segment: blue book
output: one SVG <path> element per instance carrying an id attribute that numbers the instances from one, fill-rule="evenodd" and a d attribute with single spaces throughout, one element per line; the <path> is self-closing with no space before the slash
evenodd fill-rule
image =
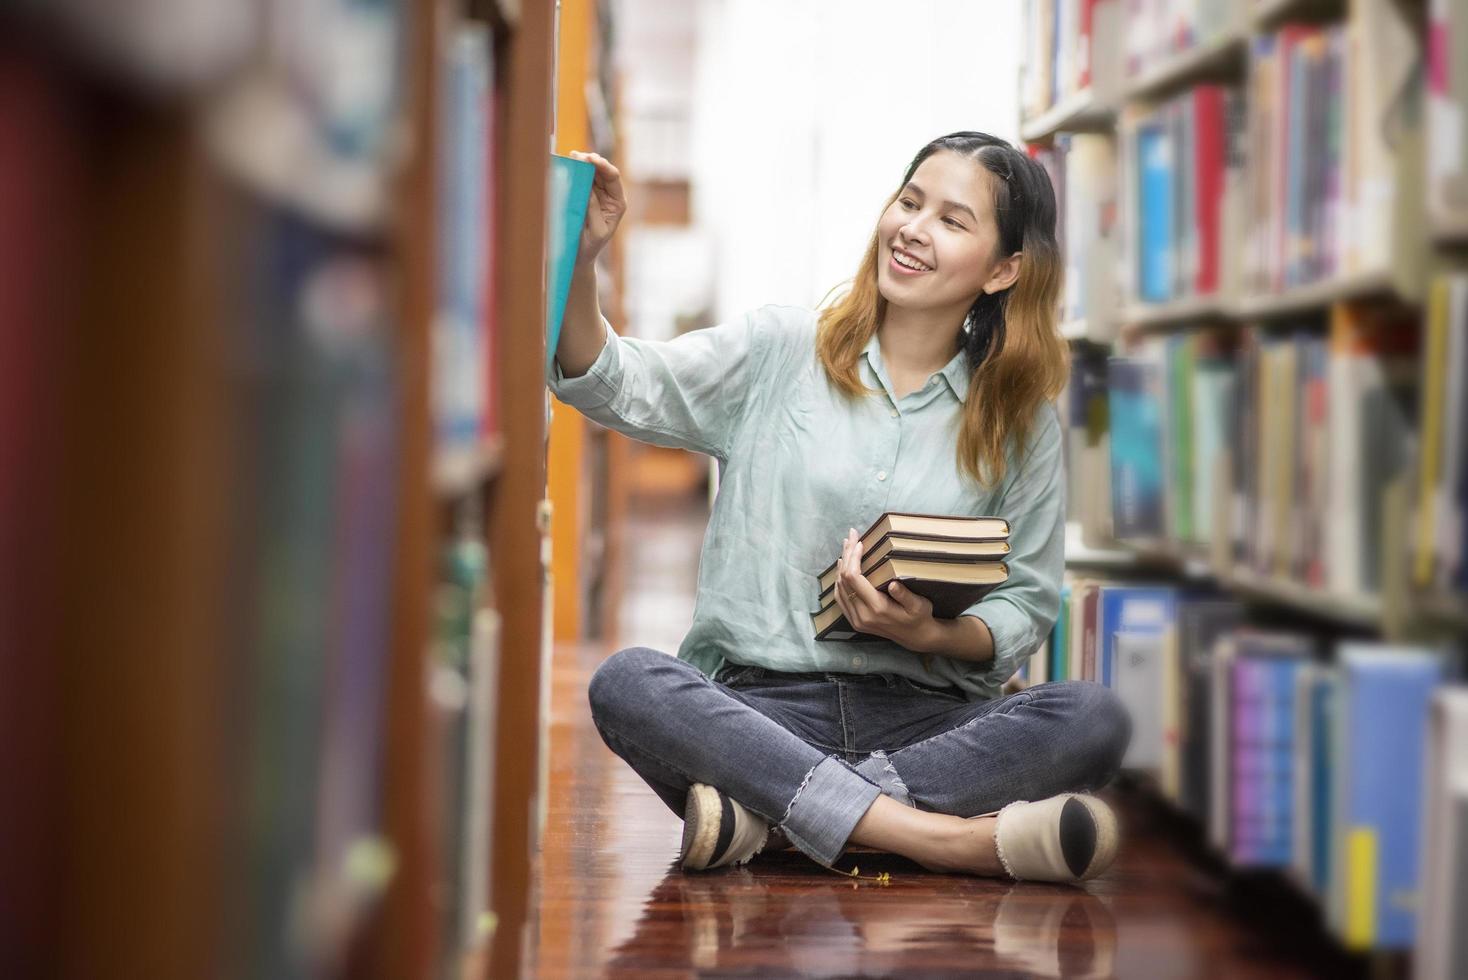
<path id="1" fill-rule="evenodd" d="M 1098 652 L 1097 678 L 1104 686 L 1116 688 L 1116 636 L 1117 632 L 1140 633 L 1162 633 L 1173 624 L 1175 616 L 1176 591 L 1168 587 L 1107 585 L 1100 589 L 1097 634 L 1100 645 Z"/>
<path id="2" fill-rule="evenodd" d="M 1149 360 L 1113 357 L 1108 360 L 1112 508 L 1114 533 L 1117 538 L 1160 537 L 1164 531 L 1161 410 L 1159 394 L 1158 364 Z"/>
<path id="3" fill-rule="evenodd" d="M 1344 944 L 1352 950 L 1409 948 L 1414 940 L 1420 872 L 1420 830 L 1424 784 L 1423 761 L 1426 746 L 1429 701 L 1442 676 L 1442 659 L 1425 649 L 1349 641 L 1341 643 L 1344 754 L 1334 774 L 1342 783 L 1337 827 Z"/>
<path id="4" fill-rule="evenodd" d="M 477 439 L 487 397 L 484 388 L 486 309 L 490 262 L 488 196 L 491 141 L 489 106 L 493 69 L 492 40 L 484 25 L 468 24 L 455 29 L 443 70 L 442 126 L 445 136 L 438 177 L 439 191 L 440 250 L 438 294 L 433 346 L 436 426 L 441 443 L 468 443 Z"/>
<path id="5" fill-rule="evenodd" d="M 572 278 L 595 175 L 595 164 L 553 153 L 549 187 L 547 266 L 547 324 L 546 373 L 551 373 Z"/>
<path id="6" fill-rule="evenodd" d="M 1334 764 L 1333 739 L 1335 708 L 1339 678 L 1334 673 L 1323 673 L 1314 680 L 1310 694 L 1311 762 L 1310 822 L 1311 826 L 1311 884 L 1317 896 L 1326 895 L 1329 886 L 1331 865 L 1332 803 L 1334 788 Z"/>
<path id="7" fill-rule="evenodd" d="M 1139 246 L 1137 259 L 1139 268 L 1138 295 L 1144 302 L 1163 302 L 1172 298 L 1174 281 L 1173 217 L 1173 190 L 1174 172 L 1173 149 L 1167 128 L 1161 120 L 1141 124 L 1136 133 L 1139 180 L 1138 208 Z"/>
<path id="8" fill-rule="evenodd" d="M 1313 640 L 1303 635 L 1246 630 L 1235 633 L 1235 656 L 1231 670 L 1230 768 L 1233 820 L 1229 835 L 1229 855 L 1236 864 L 1258 867 L 1283 867 L 1292 863 L 1296 781 L 1302 776 L 1296 771 L 1294 710 L 1297 674 L 1314 654 Z"/>

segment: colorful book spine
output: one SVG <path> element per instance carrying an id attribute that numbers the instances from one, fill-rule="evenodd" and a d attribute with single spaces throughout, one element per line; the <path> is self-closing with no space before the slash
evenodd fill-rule
<path id="1" fill-rule="evenodd" d="M 1111 464 L 1112 514 L 1115 534 L 1117 538 L 1160 537 L 1164 532 L 1164 522 L 1161 414 L 1156 365 L 1150 361 L 1128 358 L 1111 358 L 1108 363 Z"/>
<path id="2" fill-rule="evenodd" d="M 1344 746 L 1337 774 L 1342 781 L 1341 810 L 1337 815 L 1339 879 L 1344 919 L 1342 939 L 1349 949 L 1406 949 L 1412 944 L 1416 929 L 1417 894 L 1421 877 L 1421 831 L 1428 704 L 1443 674 L 1440 658 L 1430 651 L 1355 642 L 1341 643 L 1339 658 L 1343 672 Z"/>

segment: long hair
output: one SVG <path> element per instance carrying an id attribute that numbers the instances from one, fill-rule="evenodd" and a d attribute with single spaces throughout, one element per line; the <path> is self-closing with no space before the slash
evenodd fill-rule
<path id="1" fill-rule="evenodd" d="M 1058 332 L 1058 302 L 1062 272 L 1056 233 L 1057 205 L 1048 175 L 1038 163 L 1004 141 L 980 132 L 960 131 L 931 141 L 919 151 L 881 212 L 891 206 L 925 158 L 942 149 L 978 162 L 991 174 L 993 212 L 999 232 L 996 259 L 1021 252 L 1019 275 L 1011 287 L 992 294 L 981 292 L 965 316 L 959 339 L 972 374 L 957 441 L 957 460 L 960 471 L 982 486 L 997 486 L 1006 473 L 1006 449 L 1012 439 L 1021 450 L 1027 445 L 1033 421 L 1042 403 L 1056 400 L 1070 373 L 1066 345 Z M 888 304 L 876 285 L 881 242 L 875 228 L 850 289 L 819 315 L 816 350 L 830 381 L 850 398 L 873 394 L 861 381 L 857 367 L 862 352 L 884 318 Z"/>

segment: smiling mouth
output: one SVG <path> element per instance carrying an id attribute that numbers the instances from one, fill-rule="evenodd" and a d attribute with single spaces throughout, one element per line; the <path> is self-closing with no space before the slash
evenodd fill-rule
<path id="1" fill-rule="evenodd" d="M 900 254 L 895 249 L 890 251 L 890 263 L 898 271 L 911 275 L 923 274 L 933 271 L 931 268 L 918 269 L 905 265 L 899 259 Z"/>

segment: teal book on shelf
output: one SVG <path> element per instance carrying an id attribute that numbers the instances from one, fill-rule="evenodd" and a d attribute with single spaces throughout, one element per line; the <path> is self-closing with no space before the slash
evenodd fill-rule
<path id="1" fill-rule="evenodd" d="M 552 153 L 548 208 L 546 372 L 551 372 L 577 255 L 581 230 L 587 213 L 596 167 L 591 163 Z"/>

